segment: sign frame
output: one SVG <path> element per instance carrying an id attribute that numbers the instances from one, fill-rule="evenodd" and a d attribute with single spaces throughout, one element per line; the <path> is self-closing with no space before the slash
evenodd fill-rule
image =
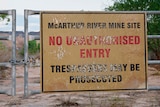
<path id="1" fill-rule="evenodd" d="M 40 30 L 41 28 L 40 34 L 41 34 L 40 38 L 41 44 L 41 56 L 40 54 L 41 58 L 41 91 L 44 92 L 67 92 L 84 91 L 108 91 L 125 90 L 146 90 L 147 88 L 147 65 L 148 67 L 147 59 L 147 39 L 146 35 L 147 35 L 146 31 L 147 27 L 146 20 L 146 12 L 142 12 L 132 11 L 133 12 L 127 11 L 112 12 L 108 12 L 94 11 L 86 11 L 88 12 L 84 11 L 42 11 L 40 15 L 41 17 L 40 26 L 41 24 Z M 113 89 L 98 89 L 90 90 L 92 89 L 85 90 L 87 89 L 83 90 L 55 90 L 45 91 L 44 88 L 44 68 L 45 70 L 44 63 L 44 51 L 43 53 L 45 46 L 44 48 L 44 43 L 43 38 L 44 40 L 43 34 L 44 30 L 43 29 L 43 15 L 45 14 L 74 14 L 72 15 L 79 14 L 117 14 L 121 15 L 126 14 L 143 14 L 144 16 L 144 50 L 143 50 L 145 55 L 144 56 L 144 62 L 145 68 L 144 66 L 145 77 L 145 81 L 144 86 L 146 87 L 140 88 L 136 88 L 138 89 L 134 88 L 126 89 L 121 88 Z"/>

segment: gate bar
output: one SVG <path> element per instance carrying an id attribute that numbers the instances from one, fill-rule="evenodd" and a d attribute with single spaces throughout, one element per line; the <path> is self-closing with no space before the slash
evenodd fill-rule
<path id="1" fill-rule="evenodd" d="M 150 91 L 160 90 L 160 86 L 149 86 L 148 89 Z"/>
<path id="2" fill-rule="evenodd" d="M 0 94 L 3 94 L 12 95 L 11 90 L 0 90 Z"/>
<path id="3" fill-rule="evenodd" d="M 0 40 L 11 40 L 11 35 L 7 36 L 0 36 Z"/>
<path id="4" fill-rule="evenodd" d="M 40 11 L 32 10 L 26 10 L 28 11 L 28 15 L 35 15 L 38 14 L 36 15 L 40 14 Z"/>
<path id="5" fill-rule="evenodd" d="M 39 94 L 40 92 L 40 90 L 33 90 L 29 91 L 28 88 L 28 64 L 27 66 L 28 59 L 28 35 L 29 37 L 28 32 L 28 16 L 31 15 L 40 14 L 40 11 L 25 10 L 24 11 L 24 31 L 25 35 L 24 40 L 24 52 L 25 50 L 24 55 L 24 62 L 25 60 L 24 67 L 24 95 L 26 98 L 29 94 L 33 95 L 31 94 Z M 38 36 L 33 37 L 29 38 L 29 39 L 33 40 L 32 39 L 38 40 L 41 38 Z"/>
<path id="6" fill-rule="evenodd" d="M 8 62 L 2 62 L 4 63 L 0 63 L 0 66 L 10 66 L 10 63 Z"/>
<path id="7" fill-rule="evenodd" d="M 147 37 L 150 39 L 160 39 L 160 35 L 148 35 Z"/>
<path id="8" fill-rule="evenodd" d="M 34 35 L 29 35 L 29 40 L 40 40 L 40 36 L 38 35 L 36 35 L 32 36 Z"/>
<path id="9" fill-rule="evenodd" d="M 16 32 L 16 10 L 12 10 L 12 60 L 16 60 L 16 34 L 15 36 Z M 12 96 L 15 96 L 16 94 L 16 65 L 14 64 L 12 64 L 12 86 L 11 93 L 12 91 Z"/>
<path id="10" fill-rule="evenodd" d="M 12 15 L 12 11 L 14 10 L 0 10 L 0 14 L 5 14 Z"/>
<path id="11" fill-rule="evenodd" d="M 34 35 L 29 35 L 29 40 L 40 40 L 40 35 L 36 35 L 32 36 Z M 150 39 L 160 39 L 160 35 L 148 35 L 147 38 Z M 1 38 L 0 37 L 0 39 L 1 39 Z"/>
<path id="12" fill-rule="evenodd" d="M 153 14 L 160 14 L 160 11 L 114 11 L 117 12 L 123 12 L 121 13 L 128 12 L 146 12 L 148 14 L 146 15 Z M 28 15 L 31 15 L 40 14 L 40 11 L 32 10 L 28 10 Z M 107 12 L 109 12 L 108 10 Z M 105 11 L 104 10 L 104 12 L 105 12 Z M 112 12 L 113 12 L 113 11 L 112 10 Z"/>
<path id="13" fill-rule="evenodd" d="M 160 64 L 160 60 L 148 60 L 148 64 Z"/>
<path id="14" fill-rule="evenodd" d="M 0 94 L 7 94 L 7 91 L 3 90 L 0 90 Z"/>
<path id="15" fill-rule="evenodd" d="M 146 12 L 148 14 L 160 14 L 160 11 L 143 11 Z"/>
<path id="16" fill-rule="evenodd" d="M 28 10 L 24 10 L 24 31 L 25 35 L 24 40 L 24 96 L 27 97 L 28 95 L 28 64 L 27 66 L 28 58 L 28 17 L 29 11 Z"/>
<path id="17" fill-rule="evenodd" d="M 30 90 L 29 93 L 29 95 L 40 94 L 42 92 L 39 90 Z"/>

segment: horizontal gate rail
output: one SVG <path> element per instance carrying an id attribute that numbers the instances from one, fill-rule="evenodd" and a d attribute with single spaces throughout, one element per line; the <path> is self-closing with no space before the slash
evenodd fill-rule
<path id="1" fill-rule="evenodd" d="M 147 35 L 148 39 L 160 39 L 160 35 L 148 35 L 148 37 Z"/>
<path id="2" fill-rule="evenodd" d="M 13 14 L 14 13 L 12 12 L 16 10 L 0 10 L 0 14 L 4 14 L 11 15 Z"/>
<path id="3" fill-rule="evenodd" d="M 8 62 L 2 62 L 1 61 L 0 66 L 6 66 L 10 67 L 12 65 Z"/>
<path id="4" fill-rule="evenodd" d="M 160 14 L 160 11 L 143 11 L 147 13 L 147 15 L 154 14 Z"/>
<path id="5" fill-rule="evenodd" d="M 148 64 L 160 64 L 160 60 L 148 60 Z"/>
<path id="6" fill-rule="evenodd" d="M 40 40 L 40 35 L 29 35 L 29 40 Z M 148 35 L 147 38 L 150 39 L 160 39 L 160 35 Z"/>
<path id="7" fill-rule="evenodd" d="M 11 40 L 12 38 L 11 39 L 12 36 L 11 35 L 7 36 L 1 36 L 0 34 L 0 40 Z"/>
<path id="8" fill-rule="evenodd" d="M 3 94 L 12 95 L 11 91 L 9 90 L 0 90 L 0 94 Z"/>
<path id="9" fill-rule="evenodd" d="M 40 40 L 40 35 L 29 35 L 29 40 Z"/>

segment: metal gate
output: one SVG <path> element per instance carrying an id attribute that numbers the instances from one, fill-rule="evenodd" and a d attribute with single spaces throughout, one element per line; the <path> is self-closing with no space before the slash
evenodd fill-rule
<path id="1" fill-rule="evenodd" d="M 28 55 L 28 38 L 27 40 L 28 32 L 28 16 L 31 15 L 36 15 L 40 14 L 40 11 L 30 10 L 25 10 L 24 13 L 24 21 L 25 29 L 24 27 L 25 31 L 24 29 L 25 33 L 25 53 L 24 51 L 25 55 L 25 61 L 27 61 Z M 31 90 L 33 91 L 28 91 L 28 70 L 26 65 L 24 69 L 25 75 L 24 80 L 25 84 L 24 82 L 25 87 L 24 90 L 24 95 L 27 96 L 29 94 L 33 94 L 40 93 L 40 90 L 35 91 Z M 146 12 L 147 15 L 160 14 L 160 11 L 143 11 Z M 148 64 L 160 64 L 160 60 L 148 60 Z M 152 38 L 160 39 L 160 35 L 147 35 L 148 39 L 154 39 Z M 148 90 L 160 90 L 160 86 L 155 86 L 153 87 L 148 87 Z M 38 35 L 33 39 L 38 40 L 40 39 L 39 35 Z"/>
<path id="2" fill-rule="evenodd" d="M 25 35 L 24 40 L 24 63 L 25 61 L 24 68 L 24 96 L 27 96 L 31 94 L 39 94 L 40 92 L 40 90 L 28 90 L 28 64 L 27 66 L 28 58 L 28 17 L 29 15 L 40 14 L 40 11 L 34 11 L 28 10 L 24 10 L 24 31 Z M 40 40 L 39 34 L 37 38 L 33 38 L 33 39 L 38 40 Z"/>
<path id="3" fill-rule="evenodd" d="M 0 10 L 0 14 L 4 14 L 11 15 L 12 17 L 12 33 L 11 37 L 12 45 L 12 57 L 10 61 L 1 63 L 0 62 L 0 66 L 4 66 L 11 65 L 11 66 L 12 71 L 11 69 L 12 74 L 11 72 L 12 76 L 12 81 L 11 85 L 12 84 L 9 90 L 0 90 L 0 94 L 6 94 L 14 96 L 16 95 L 16 35 L 15 37 L 16 29 L 16 10 Z M 10 37 L 2 36 L 0 34 L 0 40 L 9 40 Z"/>

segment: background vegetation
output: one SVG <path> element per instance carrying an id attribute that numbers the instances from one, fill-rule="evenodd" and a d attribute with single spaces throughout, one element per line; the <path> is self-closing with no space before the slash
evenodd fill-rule
<path id="1" fill-rule="evenodd" d="M 0 22 L 6 20 L 8 23 L 10 21 L 10 17 L 9 19 L 8 16 L 5 14 L 0 14 Z M 8 24 L 7 22 L 6 24 Z"/>
<path id="2" fill-rule="evenodd" d="M 160 1 L 158 0 L 112 0 L 114 1 L 114 5 L 112 6 L 107 7 L 106 6 L 105 11 L 151 11 L 160 10 Z M 160 15 L 148 15 L 147 18 L 147 34 L 150 35 L 156 35 L 160 34 Z M 149 51 L 151 51 L 155 54 L 156 58 L 156 59 L 160 59 L 160 39 L 148 39 L 148 47 Z"/>
<path id="3" fill-rule="evenodd" d="M 31 56 L 32 55 L 40 52 L 40 43 L 37 43 L 36 40 L 31 40 L 33 41 L 28 41 L 28 52 Z M 23 56 L 24 56 L 24 46 L 20 52 L 20 55 Z"/>

